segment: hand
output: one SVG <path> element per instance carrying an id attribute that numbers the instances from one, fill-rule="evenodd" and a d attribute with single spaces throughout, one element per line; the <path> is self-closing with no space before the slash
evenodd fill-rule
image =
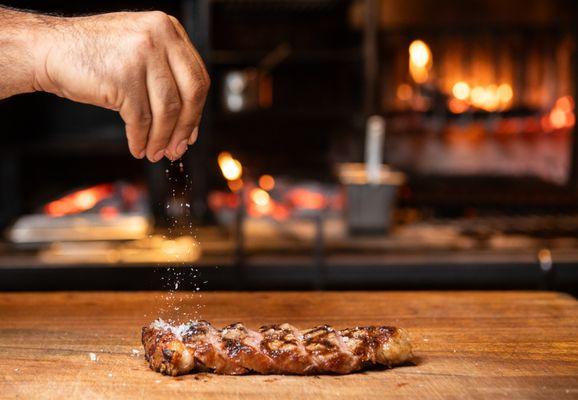
<path id="1" fill-rule="evenodd" d="M 73 18 L 42 17 L 44 29 L 38 29 L 33 48 L 34 56 L 34 89 L 45 91 L 76 101 L 91 104 L 118 111 L 125 122 L 129 148 L 135 158 L 147 158 L 154 163 L 166 156 L 172 160 L 178 159 L 196 139 L 202 112 L 210 82 L 205 66 L 180 23 L 173 17 L 161 12 L 149 12 L 125 12 Z"/>

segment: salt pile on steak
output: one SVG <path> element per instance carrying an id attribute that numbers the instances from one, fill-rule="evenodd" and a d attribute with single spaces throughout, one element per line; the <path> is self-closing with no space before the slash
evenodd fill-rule
<path id="1" fill-rule="evenodd" d="M 268 374 L 317 374 L 326 373 L 345 374 L 380 365 L 390 367 L 404 363 L 412 359 L 411 347 L 407 332 L 399 328 L 383 326 L 358 327 L 336 330 L 329 326 L 325 325 L 302 331 L 289 324 L 271 325 L 263 326 L 257 331 L 249 329 L 240 323 L 231 324 L 219 330 L 206 321 L 193 321 L 176 326 L 159 319 L 142 329 L 142 340 L 145 351 L 145 357 L 153 370 L 172 376 L 202 371 L 234 375 L 251 373 Z"/>

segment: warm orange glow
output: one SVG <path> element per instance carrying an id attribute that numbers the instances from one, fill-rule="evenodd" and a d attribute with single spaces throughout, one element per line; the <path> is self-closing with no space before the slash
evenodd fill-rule
<path id="1" fill-rule="evenodd" d="M 229 188 L 232 192 L 236 192 L 242 189 L 243 185 L 243 180 L 241 179 L 237 179 L 235 180 L 231 180 L 227 181 L 227 184 Z"/>
<path id="2" fill-rule="evenodd" d="M 481 109 L 488 111 L 495 111 L 499 108 L 500 102 L 497 85 L 492 84 L 486 87 L 481 86 L 477 86 L 472 89 L 470 96 L 471 103 L 475 106 Z"/>
<path id="3" fill-rule="evenodd" d="M 480 86 L 477 86 L 472 89 L 471 94 L 471 101 L 474 106 L 482 108 L 480 107 L 485 103 L 487 94 L 484 88 Z"/>
<path id="4" fill-rule="evenodd" d="M 417 67 L 424 68 L 428 66 L 431 62 L 431 52 L 427 44 L 421 40 L 415 40 L 409 45 L 410 62 Z"/>
<path id="5" fill-rule="evenodd" d="M 403 83 L 405 84 L 400 84 L 397 89 L 396 94 L 399 100 L 406 101 L 410 101 L 413 96 L 413 91 L 412 87 L 408 84 Z"/>
<path id="6" fill-rule="evenodd" d="M 250 197 L 252 202 L 259 206 L 265 206 L 269 204 L 270 198 L 269 194 L 264 190 L 263 189 L 255 188 L 256 189 L 252 189 L 250 193 Z"/>
<path id="7" fill-rule="evenodd" d="M 258 184 L 259 182 L 259 185 L 263 190 L 270 191 L 275 188 L 275 179 L 270 175 L 262 175 L 259 179 Z"/>
<path id="8" fill-rule="evenodd" d="M 465 100 L 470 96 L 470 86 L 466 82 L 460 81 L 456 83 L 455 83 L 452 89 L 452 93 L 456 99 L 464 101 Z"/>
<path id="9" fill-rule="evenodd" d="M 409 72 L 416 83 L 425 83 L 429 78 L 429 71 L 432 65 L 432 54 L 427 44 L 421 40 L 414 40 L 409 47 Z"/>
<path id="10" fill-rule="evenodd" d="M 251 202 L 254 207 L 250 207 L 250 210 L 262 215 L 270 214 L 273 207 L 273 203 L 269 195 L 265 190 L 259 188 L 255 188 L 250 191 L 249 196 Z"/>
<path id="11" fill-rule="evenodd" d="M 498 86 L 497 92 L 500 104 L 502 108 L 504 108 L 510 103 L 513 98 L 513 91 L 512 87 L 508 84 L 504 83 Z"/>
<path id="12" fill-rule="evenodd" d="M 463 101 L 453 98 L 455 99 L 450 99 L 448 103 L 448 107 L 451 112 L 455 114 L 459 114 L 465 112 L 469 107 L 467 103 Z"/>
<path id="13" fill-rule="evenodd" d="M 220 168 L 223 175 L 227 180 L 232 181 L 236 180 L 240 178 L 242 174 L 242 167 L 241 163 L 237 160 L 233 158 L 231 154 L 227 152 L 221 152 L 218 157 L 218 163 Z"/>
<path id="14" fill-rule="evenodd" d="M 327 203 L 325 196 L 321 193 L 299 188 L 297 188 L 292 190 L 288 195 L 288 197 L 294 206 L 299 208 L 310 209 L 321 209 L 325 207 Z"/>
<path id="15" fill-rule="evenodd" d="M 556 101 L 553 109 L 549 112 L 546 125 L 550 125 L 548 127 L 556 130 L 557 129 L 569 128 L 575 125 L 575 117 L 573 109 L 574 107 L 574 102 L 571 96 L 565 96 L 560 98 Z"/>
<path id="16" fill-rule="evenodd" d="M 555 106 L 557 108 L 567 113 L 572 112 L 574 108 L 574 102 L 571 96 L 563 96 L 556 101 Z"/>
<path id="17" fill-rule="evenodd" d="M 75 192 L 47 204 L 44 208 L 45 213 L 51 216 L 56 217 L 80 213 L 88 210 L 94 207 L 99 202 L 113 193 L 113 186 L 110 184 L 102 184 Z"/>
<path id="18" fill-rule="evenodd" d="M 100 209 L 99 212 L 102 218 L 106 220 L 110 220 L 113 219 L 118 216 L 119 212 L 119 211 L 116 207 L 110 206 L 105 206 Z"/>

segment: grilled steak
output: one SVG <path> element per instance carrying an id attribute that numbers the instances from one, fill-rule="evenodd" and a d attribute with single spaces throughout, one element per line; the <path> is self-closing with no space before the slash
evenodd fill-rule
<path id="1" fill-rule="evenodd" d="M 381 326 L 358 327 L 340 330 L 324 325 L 309 330 L 301 331 L 289 324 L 263 326 L 257 331 L 249 329 L 239 322 L 218 330 L 206 321 L 194 321 L 176 326 L 158 320 L 142 330 L 142 340 L 145 351 L 145 357 L 154 371 L 173 376 L 199 371 L 206 371 L 234 375 L 250 373 L 271 374 L 315 374 L 326 373 L 345 374 L 378 365 L 391 366 L 402 364 L 411 358 L 411 347 L 406 331 L 397 328 Z"/>

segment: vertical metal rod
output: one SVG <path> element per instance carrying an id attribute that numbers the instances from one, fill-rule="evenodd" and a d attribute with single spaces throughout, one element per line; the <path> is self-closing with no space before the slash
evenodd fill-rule
<path id="1" fill-rule="evenodd" d="M 378 41 L 379 19 L 379 0 L 365 0 L 365 16 L 363 36 L 364 79 L 365 86 L 364 99 L 364 111 L 366 116 L 373 115 L 378 111 L 377 103 L 377 87 L 378 65 Z"/>

